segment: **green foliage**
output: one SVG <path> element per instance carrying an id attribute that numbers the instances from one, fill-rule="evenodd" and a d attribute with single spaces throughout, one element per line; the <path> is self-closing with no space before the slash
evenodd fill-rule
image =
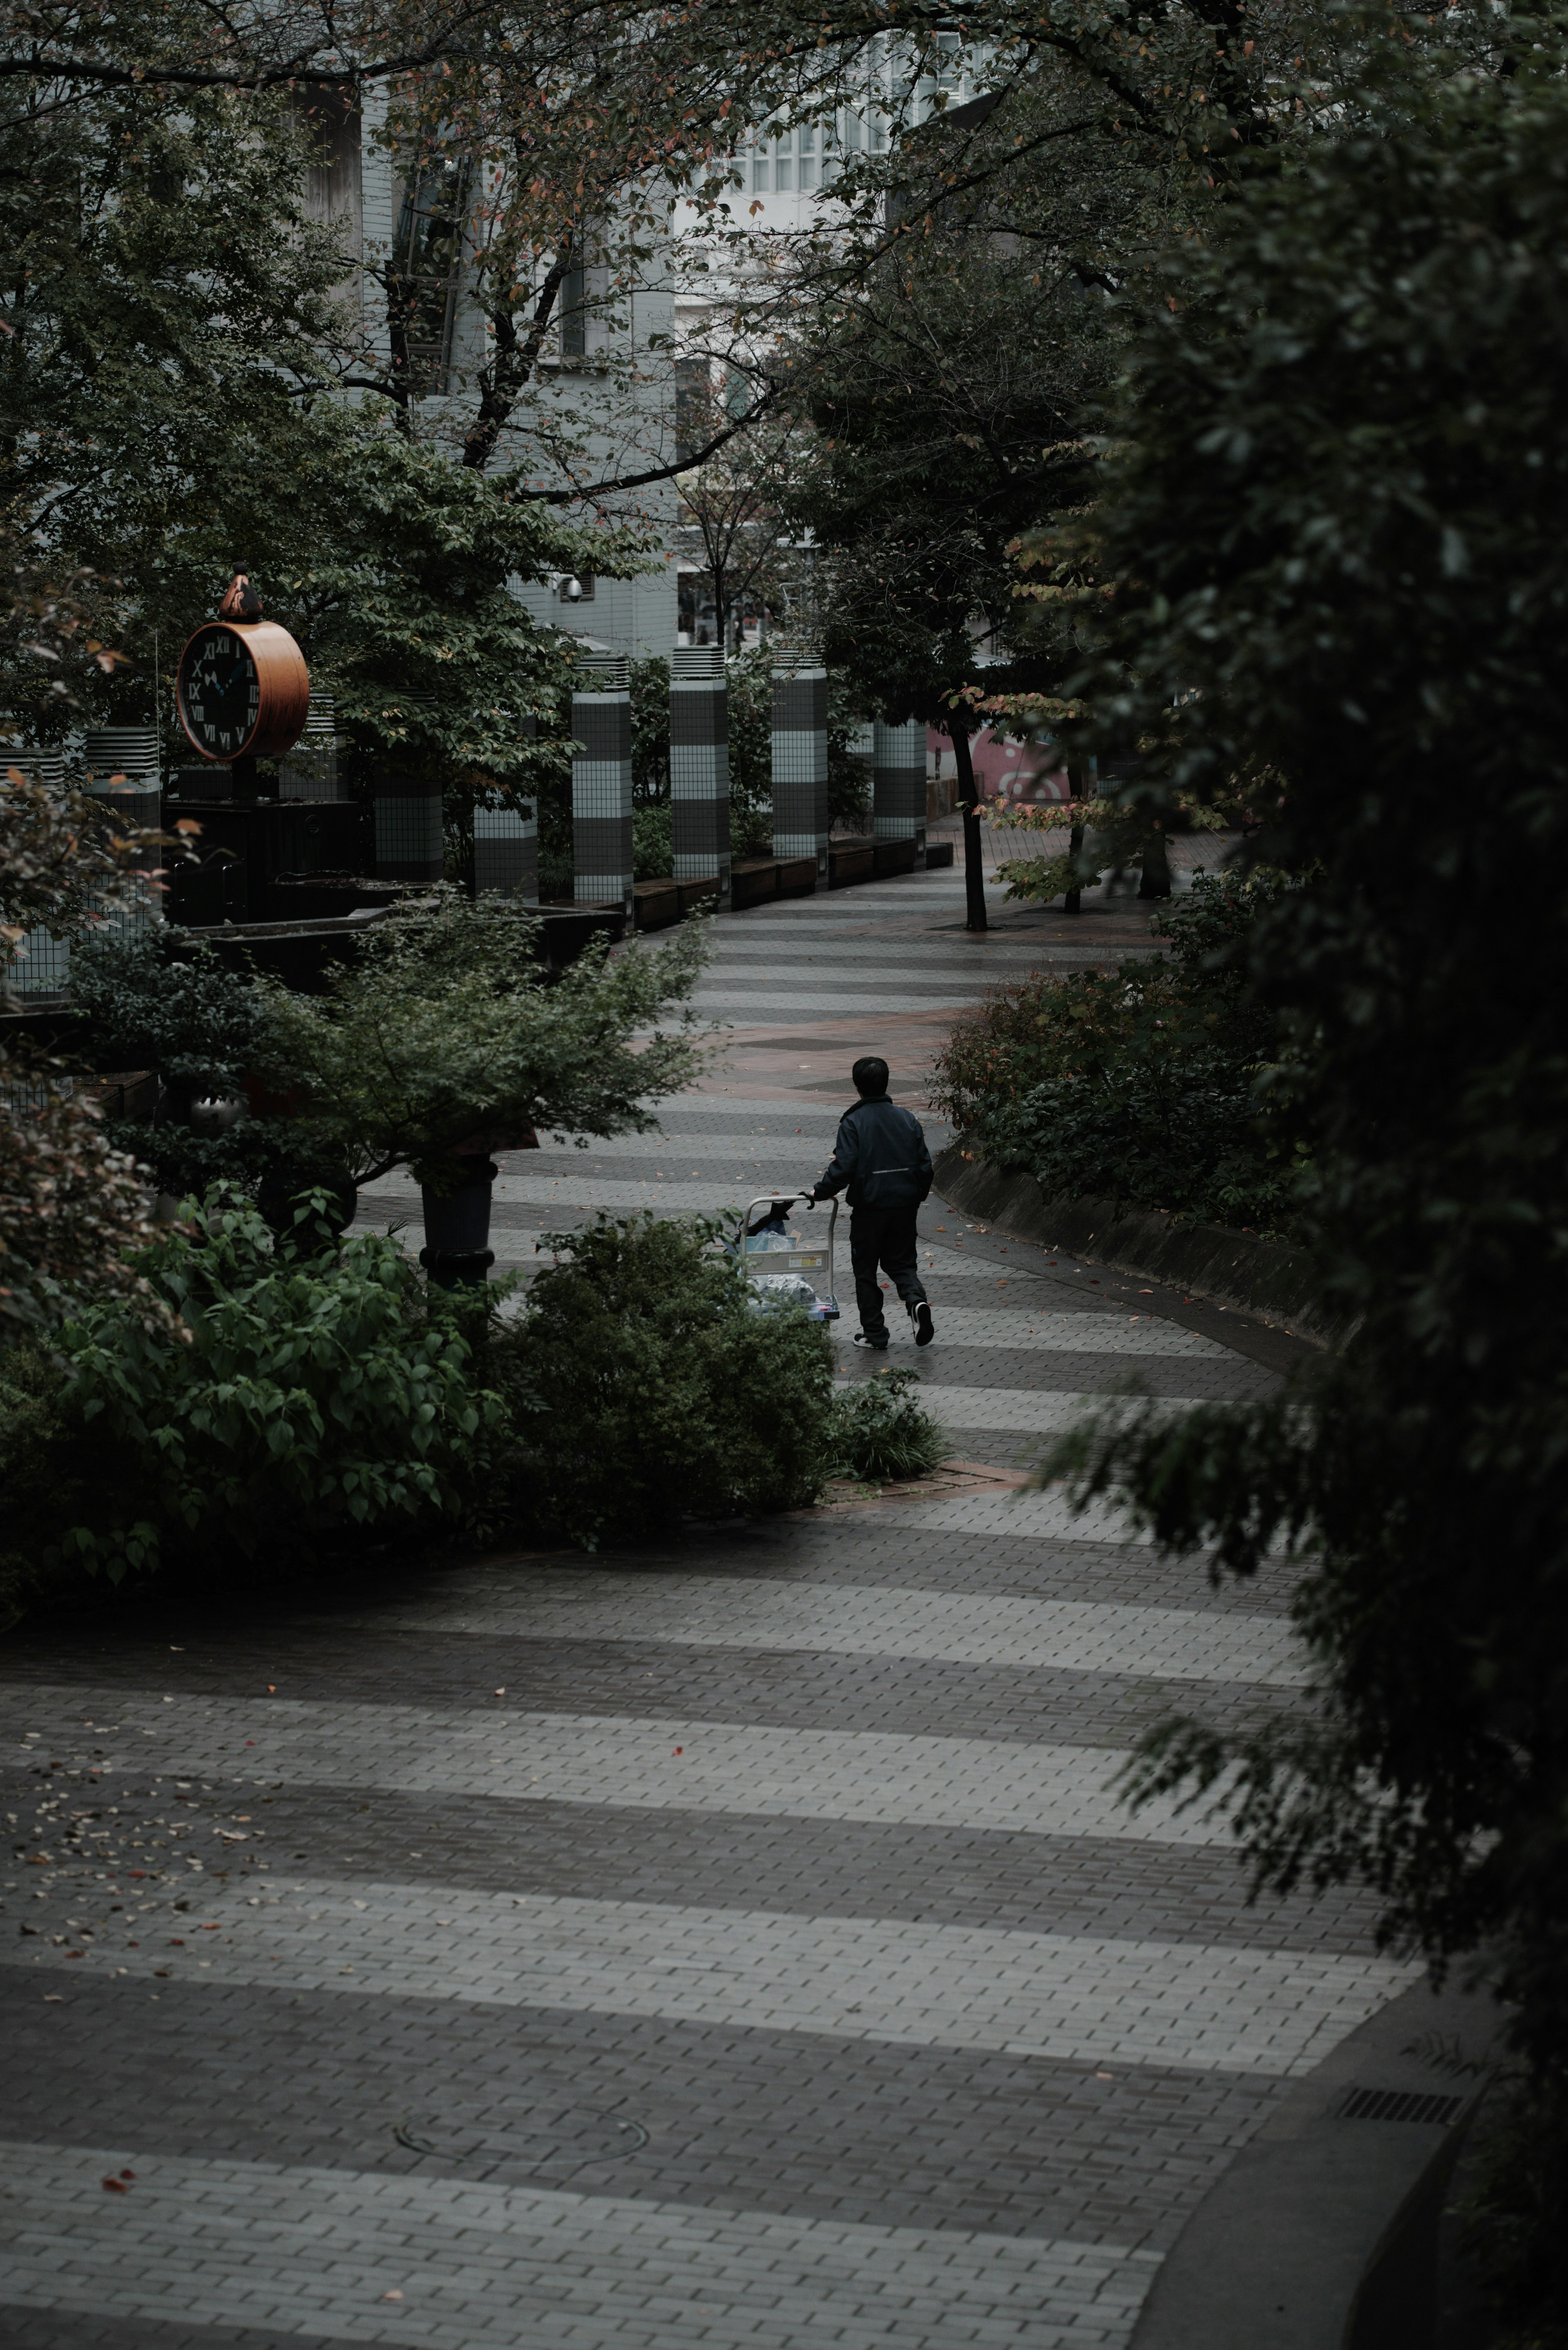
<path id="1" fill-rule="evenodd" d="M 445 1190 L 462 1179 L 463 1151 L 503 1147 L 527 1128 L 606 1135 L 647 1130 L 655 1123 L 647 1101 L 689 1084 L 700 1062 L 689 1009 L 668 1033 L 637 1043 L 656 1024 L 671 1022 L 706 959 L 701 926 L 688 925 L 657 954 L 615 953 L 600 940 L 557 977 L 547 976 L 534 955 L 535 923 L 519 909 L 495 898 L 474 902 L 446 889 L 436 912 L 394 915 L 369 933 L 354 962 L 336 973 L 325 996 L 307 998 L 268 986 L 270 1066 L 263 1074 L 304 1096 L 322 1148 L 346 1160 L 360 1181 L 406 1159 L 420 1181 Z"/>
<path id="2" fill-rule="evenodd" d="M 672 877 L 674 859 L 672 814 L 667 806 L 635 807 L 633 817 L 633 877 L 639 881 Z"/>
<path id="3" fill-rule="evenodd" d="M 249 980 L 225 968 L 209 943 L 171 925 L 129 938 L 88 940 L 72 954 L 71 998 L 91 1021 L 93 1048 L 99 1066 L 154 1069 L 164 1087 L 154 1123 L 117 1119 L 105 1128 L 108 1141 L 149 1167 L 161 1190 L 178 1198 L 202 1195 L 213 1183 L 230 1183 L 254 1196 L 263 1188 L 296 1193 L 317 1183 L 342 1182 L 345 1162 L 311 1123 L 277 1115 L 246 1114 L 217 1131 L 194 1131 L 190 1120 L 193 1102 L 245 1100 L 247 1082 L 275 1053 L 271 1020 L 272 998 Z"/>
<path id="4" fill-rule="evenodd" d="M 210 943 L 171 924 L 152 933 L 85 940 L 73 952 L 70 984 L 71 1002 L 89 1018 L 98 1066 L 113 1068 L 154 1068 L 166 1084 L 187 1093 L 213 1098 L 239 1096 L 263 1052 L 268 1029 L 268 1001 L 251 981 L 225 968 Z"/>
<path id="5" fill-rule="evenodd" d="M 836 1397 L 836 1473 L 871 1482 L 920 1478 L 935 1470 L 951 1451 L 944 1432 L 924 1409 L 911 1390 L 919 1388 L 919 1374 L 909 1369 L 884 1370 L 838 1391 Z"/>
<path id="6" fill-rule="evenodd" d="M 1154 920 L 1170 953 L 1103 971 L 1030 982 L 992 996 L 978 1014 L 957 1024 L 936 1061 L 936 1099 L 944 1113 L 997 1164 L 1027 1168 L 1049 1198 L 1097 1197 L 1269 1232 L 1293 1229 L 1303 1171 L 1301 1149 L 1274 1066 L 1279 1053 L 1275 1019 L 1247 987 L 1241 955 L 1256 920 L 1281 895 L 1277 877 L 1199 876 L 1192 892 Z"/>
<path id="7" fill-rule="evenodd" d="M 187 1201 L 184 1221 L 142 1253 L 140 1271 L 181 1320 L 176 1329 L 144 1330 L 110 1307 L 93 1306 L 64 1326 L 57 1344 L 67 1367 L 58 1409 L 79 1425 L 95 1461 L 80 1518 L 65 1525 L 60 1550 L 113 1581 L 156 1568 L 164 1555 L 232 1546 L 244 1556 L 455 1509 L 483 1444 L 500 1425 L 500 1405 L 472 1381 L 470 1343 L 394 1241 L 372 1234 L 353 1238 L 337 1257 L 307 1262 L 279 1256 L 270 1230 L 248 1202 L 214 1194 L 204 1208 Z"/>
<path id="8" fill-rule="evenodd" d="M 532 1525 L 588 1549 L 670 1532 L 682 1517 L 753 1515 L 811 1503 L 829 1470 L 836 1443 L 831 1346 L 823 1326 L 798 1313 L 757 1314 L 739 1261 L 713 1251 L 715 1222 L 660 1221 L 645 1214 L 543 1237 L 558 1256 L 534 1279 L 524 1316 L 498 1329 L 490 1341 L 487 1375 L 505 1399 L 522 1451 L 515 1470 L 517 1500 Z"/>
<path id="9" fill-rule="evenodd" d="M 1308 878 L 1253 930 L 1251 983 L 1280 1013 L 1321 1157 L 1313 1222 L 1334 1305 L 1359 1326 L 1297 1399 L 1204 1412 L 1079 1451 L 1079 1491 L 1127 1483 L 1160 1542 L 1181 1553 L 1212 1543 L 1225 1572 L 1250 1573 L 1275 1534 L 1299 1534 L 1318 1555 L 1294 1606 L 1323 1692 L 1315 1711 L 1270 1736 L 1170 1726 L 1146 1749 L 1143 1785 L 1220 1786 L 1266 1884 L 1361 1878 L 1385 1897 L 1385 1931 L 1437 1959 L 1484 1948 L 1540 2112 L 1531 2241 L 1541 2324 L 1568 2312 L 1568 1471 L 1561 1331 L 1568 1315 L 1568 413 L 1561 398 L 1568 250 L 1568 104 L 1558 35 L 1535 26 L 1505 77 L 1459 78 L 1431 96 L 1376 102 L 1340 140 L 1308 145 L 1278 185 L 1251 189 L 1211 248 L 1184 255 L 1146 329 L 1096 528 L 1100 574 L 1116 582 L 1115 632 L 1089 688 L 1101 741 L 1124 743 L 1169 712 L 1175 785 L 1217 796 L 1237 773 L 1276 777 L 1271 853 Z"/>
<path id="10" fill-rule="evenodd" d="M 630 660 L 628 664 L 632 723 L 632 779 L 635 806 L 666 806 L 670 798 L 670 662 L 662 656 Z"/>
<path id="11" fill-rule="evenodd" d="M 58 1358 L 29 1337 L 0 1344 L 0 1489 L 6 1505 L 0 1524 L 0 1632 L 9 1627 L 33 1601 L 72 1578 L 57 1547 L 61 1526 L 94 1507 L 93 1487 L 102 1467 L 61 1402 L 67 1375 Z"/>
<path id="12" fill-rule="evenodd" d="M 773 829 L 772 740 L 772 653 L 764 644 L 729 656 L 726 665 L 730 756 L 732 855 L 736 859 L 771 855 Z"/>

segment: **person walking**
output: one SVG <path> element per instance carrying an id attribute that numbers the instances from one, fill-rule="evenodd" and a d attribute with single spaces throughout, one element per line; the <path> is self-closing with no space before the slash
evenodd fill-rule
<path id="1" fill-rule="evenodd" d="M 919 1119 L 888 1099 L 888 1066 L 881 1057 L 867 1056 L 856 1060 L 850 1074 L 859 1099 L 841 1118 L 832 1159 L 810 1195 L 815 1201 L 832 1197 L 844 1189 L 851 1213 L 850 1253 L 861 1327 L 853 1343 L 874 1351 L 886 1351 L 889 1344 L 877 1268 L 888 1273 L 908 1311 L 918 1347 L 930 1344 L 934 1335 L 931 1309 L 917 1270 L 917 1215 L 933 1182 L 932 1164 Z"/>

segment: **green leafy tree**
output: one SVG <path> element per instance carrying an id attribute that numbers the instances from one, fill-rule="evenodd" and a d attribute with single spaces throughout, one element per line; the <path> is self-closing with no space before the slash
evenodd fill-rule
<path id="1" fill-rule="evenodd" d="M 1313 1715 L 1265 1734 L 1170 1725 L 1147 1745 L 1138 1783 L 1220 1792 L 1267 1884 L 1363 1879 L 1385 1898 L 1385 1933 L 1438 1960 L 1484 1950 L 1531 2083 L 1531 2208 L 1516 2211 L 1517 2291 L 1541 2324 L 1568 2313 L 1568 1471 L 1559 1325 L 1568 1307 L 1568 704 L 1562 642 L 1568 612 L 1568 418 L 1561 396 L 1568 240 L 1568 105 L 1554 37 L 1521 27 L 1513 72 L 1422 92 L 1352 94 L 1344 137 L 1308 144 L 1279 182 L 1250 189 L 1211 245 L 1182 255 L 1146 326 L 1092 553 L 1116 592 L 1105 659 L 1083 681 L 1107 748 L 1166 728 L 1173 787 L 1218 796 L 1239 772 L 1278 779 L 1265 851 L 1307 877 L 1251 934 L 1249 981 L 1280 1012 L 1322 1160 L 1314 1219 L 1330 1296 L 1356 1332 L 1303 1391 L 1260 1406 L 1218 1408 L 1079 1449 L 1081 1491 L 1125 1482 L 1160 1540 L 1181 1552 L 1211 1542 L 1220 1573 L 1249 1575 L 1281 1537 L 1313 1555 L 1294 1605 L 1322 1698 Z"/>
<path id="2" fill-rule="evenodd" d="M 267 986 L 268 1032 L 263 1073 L 303 1099 L 312 1132 L 363 1181 L 405 1159 L 421 1182 L 447 1190 L 462 1179 L 465 1153 L 500 1147 L 535 1128 L 607 1136 L 654 1128 L 650 1100 L 691 1083 L 701 1057 L 689 1009 L 666 1030 L 706 959 L 700 926 L 690 925 L 657 954 L 615 953 L 593 945 L 559 976 L 545 973 L 531 949 L 535 924 L 498 899 L 473 903 L 449 890 L 436 914 L 392 918 L 367 938 L 358 955 L 317 998 Z"/>

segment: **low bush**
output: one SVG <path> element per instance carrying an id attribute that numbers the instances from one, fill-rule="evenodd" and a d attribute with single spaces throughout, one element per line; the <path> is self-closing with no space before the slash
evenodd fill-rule
<path id="1" fill-rule="evenodd" d="M 890 1369 L 839 1391 L 836 1399 L 836 1473 L 869 1482 L 912 1479 L 931 1473 L 950 1452 L 945 1432 L 918 1400 L 919 1375 L 910 1369 Z"/>
<path id="2" fill-rule="evenodd" d="M 182 1553 L 252 1557 L 395 1522 L 411 1523 L 458 1512 L 486 1446 L 500 1435 L 501 1404 L 479 1386 L 470 1340 L 392 1239 L 357 1235 L 335 1256 L 288 1256 L 258 1212 L 238 1195 L 214 1195 L 141 1253 L 140 1271 L 180 1319 L 174 1327 L 144 1327 L 110 1305 L 92 1305 L 58 1332 L 59 1383 L 33 1381 L 26 1408 L 71 1461 L 71 1505 L 57 1512 L 59 1554 L 116 1581 Z"/>
<path id="3" fill-rule="evenodd" d="M 68 1573 L 59 1546 L 63 1529 L 91 1509 L 91 1480 L 102 1471 L 78 1419 L 64 1407 L 65 1368 L 40 1343 L 28 1336 L 0 1346 L 0 1491 L 5 1498 L 0 1526 L 0 1631 L 16 1620 L 28 1606 Z"/>
<path id="4" fill-rule="evenodd" d="M 1147 962 L 1124 962 L 1115 972 L 1085 972 L 1059 980 L 1038 978 L 996 997 L 954 1030 L 937 1064 L 936 1104 L 997 1163 L 1028 1169 L 1048 1197 L 1092 1196 L 1276 1234 L 1293 1230 L 1304 1159 L 1280 1068 L 1280 1044 L 1272 1013 L 1246 987 L 1242 960 L 1248 937 L 1285 886 L 1275 876 L 1199 876 L 1191 896 L 1155 920 L 1169 951 Z"/>
<path id="5" fill-rule="evenodd" d="M 753 1515 L 811 1503 L 832 1467 L 836 1428 L 831 1345 L 824 1327 L 799 1312 L 758 1313 L 740 1263 L 711 1250 L 716 1228 L 705 1221 L 658 1221 L 647 1213 L 545 1237 L 558 1258 L 535 1278 L 525 1314 L 491 1335 L 485 1377 L 504 1399 L 515 1446 L 508 1469 L 518 1516 L 537 1531 L 588 1548 L 659 1534 L 685 1517 Z"/>

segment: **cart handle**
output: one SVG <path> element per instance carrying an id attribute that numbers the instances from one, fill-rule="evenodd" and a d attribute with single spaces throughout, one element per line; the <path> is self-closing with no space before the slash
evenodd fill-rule
<path id="1" fill-rule="evenodd" d="M 817 1202 L 812 1191 L 801 1191 L 786 1194 L 762 1195 L 752 1201 L 745 1211 L 745 1221 L 749 1229 L 758 1210 L 766 1210 L 770 1215 L 784 1212 L 795 1205 L 836 1204 L 836 1201 Z"/>

